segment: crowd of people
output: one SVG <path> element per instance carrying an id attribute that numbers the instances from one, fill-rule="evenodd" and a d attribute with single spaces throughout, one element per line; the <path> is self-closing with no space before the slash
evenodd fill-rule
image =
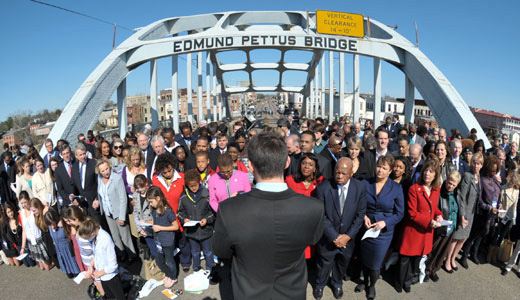
<path id="1" fill-rule="evenodd" d="M 502 243 L 519 240 L 520 226 L 516 221 L 520 184 L 517 142 L 509 143 L 507 135 L 491 137 L 492 148 L 486 150 L 484 141 L 473 130 L 464 134 L 453 128 L 449 137 L 445 129 L 412 124 L 401 125 L 397 115 L 375 129 L 370 119 L 362 125 L 343 118 L 330 123 L 320 118 L 295 121 L 290 117 L 278 119 L 276 128 L 247 129 L 243 122 L 202 124 L 194 130 L 190 122 L 182 122 L 178 129 L 145 127 L 142 131 L 121 137 L 114 133 L 109 140 L 90 132 L 78 135 L 77 141 L 45 141 L 46 154 L 42 157 L 34 146 L 3 150 L 0 168 L 0 181 L 2 257 L 11 266 L 36 266 L 47 271 L 56 266 L 71 279 L 84 270 L 102 298 L 126 299 L 118 268 L 144 258 L 153 260 L 164 274 L 163 285 L 170 289 L 177 283 L 179 272 L 199 271 L 204 267 L 211 272 L 211 283 L 218 283 L 222 299 L 306 299 L 305 288 L 309 277 L 314 299 L 321 299 L 325 288 L 329 285 L 336 300 L 343 297 L 343 281 L 351 280 L 357 283 L 354 292 L 365 292 L 367 299 L 376 299 L 376 281 L 386 272 L 397 292 L 409 292 L 414 283 L 439 280 L 438 272 L 456 273 L 458 266 L 469 269 L 468 258 L 476 264 L 504 262 L 502 276 L 511 271 L 520 251 L 520 243 L 507 254 L 500 251 Z"/>

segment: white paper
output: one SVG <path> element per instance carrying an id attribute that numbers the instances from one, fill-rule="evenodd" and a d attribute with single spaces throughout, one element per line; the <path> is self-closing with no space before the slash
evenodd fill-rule
<path id="1" fill-rule="evenodd" d="M 380 232 L 380 230 L 374 230 L 374 228 L 371 228 L 366 231 L 361 240 L 363 240 L 367 238 L 377 238 L 379 236 Z"/>
<path id="2" fill-rule="evenodd" d="M 75 283 L 79 285 L 81 283 L 85 276 L 86 272 L 84 271 L 80 273 L 72 280 L 75 282 Z"/>
<path id="3" fill-rule="evenodd" d="M 146 223 L 147 222 L 136 221 L 136 225 L 138 226 L 145 227 L 151 226 L 154 224 Z"/>
<path id="4" fill-rule="evenodd" d="M 442 220 L 440 223 L 441 226 L 451 226 L 453 222 L 448 220 Z"/>
<path id="5" fill-rule="evenodd" d="M 16 256 L 16 260 L 22 261 L 28 254 L 29 253 L 25 253 L 21 255 L 20 254 L 17 258 Z"/>
<path id="6" fill-rule="evenodd" d="M 194 220 L 184 223 L 183 227 L 191 227 L 195 226 L 201 222 L 199 221 L 192 221 Z"/>
<path id="7" fill-rule="evenodd" d="M 498 210 L 498 213 L 505 213 L 508 211 L 506 210 Z"/>

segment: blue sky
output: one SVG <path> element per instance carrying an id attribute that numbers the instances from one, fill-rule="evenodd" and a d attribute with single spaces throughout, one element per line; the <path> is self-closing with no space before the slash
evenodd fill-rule
<path id="1" fill-rule="evenodd" d="M 316 1 L 298 0 L 274 1 L 270 0 L 258 1 L 138 1 L 134 0 L 106 1 L 97 0 L 87 1 L 48 0 L 48 2 L 116 23 L 129 28 L 141 27 L 163 18 L 178 16 L 238 10 L 312 10 L 319 9 L 360 13 L 386 24 L 399 26 L 398 32 L 415 43 L 414 21 L 418 23 L 420 48 L 446 76 L 469 105 L 520 116 L 520 106 L 512 105 L 518 103 L 520 91 L 520 82 L 516 75 L 520 66 L 516 56 L 520 51 L 519 33 L 520 21 L 517 14 L 520 9 L 520 2 L 512 0 L 506 1 L 464 1 L 460 0 L 420 1 L 389 0 L 371 1 Z M 0 121 L 19 111 L 64 108 L 69 99 L 98 64 L 111 52 L 112 44 L 113 26 L 25 0 L 0 0 L 0 24 L 3 33 L 0 51 Z M 398 97 L 404 97 L 404 75 L 392 66 L 385 63 L 382 70 L 383 82 L 383 94 Z M 144 65 L 130 74 L 127 82 L 128 94 L 147 93 L 149 89 L 149 67 Z M 372 93 L 372 66 L 370 58 L 361 58 L 361 92 Z M 169 87 L 169 60 L 159 60 L 159 89 Z M 120 29 L 117 34 L 116 44 L 121 44 L 132 32 Z M 347 68 L 351 61 L 347 56 L 346 90 L 351 89 L 351 75 Z M 186 77 L 180 75 L 180 85 L 184 88 Z M 187 63 L 180 59 L 181 72 Z"/>

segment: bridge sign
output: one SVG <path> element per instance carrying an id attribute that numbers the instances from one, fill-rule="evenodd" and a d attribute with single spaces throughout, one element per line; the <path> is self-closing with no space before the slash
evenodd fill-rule
<path id="1" fill-rule="evenodd" d="M 364 37 L 364 16 L 359 14 L 346 13 L 330 11 L 316 10 L 316 16 L 317 32 L 323 34 L 344 35 L 358 37 Z"/>

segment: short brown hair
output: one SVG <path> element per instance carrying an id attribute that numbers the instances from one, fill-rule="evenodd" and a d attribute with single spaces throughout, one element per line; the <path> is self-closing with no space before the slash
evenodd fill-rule
<path id="1" fill-rule="evenodd" d="M 207 159 L 209 159 L 209 153 L 205 151 L 200 151 L 195 154 L 196 158 L 204 156 Z"/>
<path id="2" fill-rule="evenodd" d="M 377 161 L 376 166 L 381 166 L 385 164 L 387 164 L 390 166 L 390 170 L 394 170 L 393 169 L 395 162 L 393 155 L 389 154 L 388 154 L 384 156 L 380 156 Z"/>
<path id="3" fill-rule="evenodd" d="M 190 169 L 192 170 L 189 170 L 185 173 L 184 180 L 186 184 L 186 185 L 190 182 L 196 182 L 200 183 L 201 179 L 200 175 L 198 171 L 194 169 Z"/>
<path id="4" fill-rule="evenodd" d="M 95 232 L 100 228 L 99 224 L 91 217 L 87 217 L 85 221 L 81 223 L 78 229 L 78 234 L 81 238 L 85 239 L 89 239 L 92 235 Z"/>
<path id="5" fill-rule="evenodd" d="M 220 155 L 218 159 L 218 166 L 219 168 L 232 166 L 233 164 L 233 160 L 230 154 L 229 153 L 225 153 L 221 155 Z"/>
<path id="6" fill-rule="evenodd" d="M 134 181 L 134 186 L 138 188 L 141 188 L 145 186 L 148 182 L 147 178 L 143 174 L 139 174 L 135 176 Z"/>
<path id="7" fill-rule="evenodd" d="M 316 125 L 312 126 L 311 130 L 315 132 L 321 132 L 319 133 L 323 134 L 325 133 L 325 129 L 326 129 L 324 125 L 322 124 L 314 124 Z"/>
<path id="8" fill-rule="evenodd" d="M 438 188 L 440 187 L 442 183 L 440 173 L 441 173 L 439 167 L 438 162 L 434 159 L 430 159 L 426 160 L 421 170 L 419 180 L 418 178 L 418 183 L 423 184 L 424 184 L 424 174 L 426 170 L 430 169 L 434 170 L 435 174 L 435 178 L 432 182 L 432 188 Z"/>

